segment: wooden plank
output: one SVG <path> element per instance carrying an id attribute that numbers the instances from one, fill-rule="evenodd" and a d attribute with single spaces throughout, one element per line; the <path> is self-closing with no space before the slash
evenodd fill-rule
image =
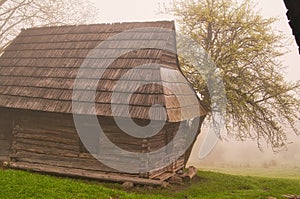
<path id="1" fill-rule="evenodd" d="M 45 126 L 47 126 L 48 125 L 43 126 L 45 127 L 40 129 L 36 128 L 37 129 L 31 128 L 27 128 L 25 129 L 21 127 L 22 128 L 18 128 L 17 133 L 22 133 L 31 134 L 42 135 L 52 137 L 58 137 L 64 139 L 74 139 L 74 140 L 78 138 L 78 136 L 74 131 L 71 133 L 65 133 L 62 131 L 51 129 L 46 129 Z M 52 124 L 47 124 L 50 125 Z"/>
<path id="2" fill-rule="evenodd" d="M 1 162 L 7 161 L 9 161 L 9 156 L 7 155 L 0 155 L 0 161 L 1 161 L 0 164 L 1 164 Z M 1 166 L 2 166 L 3 165 L 1 165 Z"/>
<path id="3" fill-rule="evenodd" d="M 56 152 L 58 150 L 52 150 L 54 151 L 47 152 L 43 150 L 34 148 L 28 149 L 21 148 L 16 146 L 17 153 L 11 155 L 11 158 L 16 161 L 34 162 L 39 163 L 49 164 L 51 165 L 71 167 L 86 169 L 91 170 L 97 170 L 99 171 L 103 169 L 103 171 L 116 172 L 116 170 L 112 169 L 105 165 L 104 165 L 91 155 L 86 155 L 85 157 L 81 156 L 78 157 L 71 154 L 71 155 L 65 153 L 61 155 Z M 110 165 L 114 168 L 118 168 L 121 166 L 127 167 L 132 164 L 136 164 L 136 159 L 132 159 L 128 157 L 120 158 L 122 159 L 117 158 L 111 154 L 106 155 L 102 155 L 101 160 L 109 161 Z"/>
<path id="4" fill-rule="evenodd" d="M 168 166 L 154 171 L 150 171 L 149 174 L 149 178 L 152 179 L 164 179 L 165 176 L 164 173 L 168 173 L 172 172 L 174 173 L 178 171 L 179 170 L 184 168 L 184 162 L 183 164 L 184 160 L 183 157 L 180 157 L 179 159 L 172 164 Z M 170 166 L 172 166 L 172 168 L 170 171 Z"/>
<path id="5" fill-rule="evenodd" d="M 34 117 L 30 116 L 33 117 L 28 120 L 24 120 L 20 121 L 20 129 L 28 130 L 32 130 L 34 131 L 38 130 L 42 130 L 42 132 L 47 131 L 53 132 L 57 132 L 63 134 L 74 134 L 76 131 L 73 120 L 69 121 L 65 119 L 58 119 L 60 118 L 53 119 L 51 118 L 47 120 L 48 119 L 43 120 L 38 118 L 35 118 L 39 116 L 34 116 Z M 43 117 L 48 118 L 48 114 L 40 116 L 41 117 Z M 28 115 L 23 117 L 27 117 L 28 119 Z"/>
<path id="6" fill-rule="evenodd" d="M 163 181 L 147 179 L 135 177 L 128 177 L 121 174 L 104 173 L 100 172 L 88 171 L 81 169 L 74 169 L 59 167 L 51 166 L 40 164 L 23 163 L 17 162 L 11 162 L 9 167 L 16 169 L 22 169 L 48 173 L 61 175 L 64 176 L 68 176 L 73 177 L 80 178 L 84 177 L 85 178 L 100 180 L 118 182 L 131 182 L 135 184 L 149 185 L 156 186 L 162 186 L 163 182 Z"/>
<path id="7" fill-rule="evenodd" d="M 159 169 L 155 171 L 150 171 L 149 174 L 149 178 L 152 179 L 159 179 L 159 176 L 166 172 L 168 172 L 168 168 L 166 167 Z"/>
<path id="8" fill-rule="evenodd" d="M 88 170 L 102 171 L 116 173 L 120 173 L 120 172 L 105 165 L 100 162 L 90 155 L 89 159 L 80 157 L 77 158 L 73 157 L 65 157 L 46 154 L 37 154 L 32 152 L 28 152 L 22 151 L 14 155 L 11 155 L 12 160 L 17 161 L 25 162 L 38 163 L 48 164 L 54 166 L 60 166 L 72 168 L 76 168 Z M 116 164 L 119 166 L 123 164 L 128 167 L 128 163 L 117 162 Z M 134 174 L 126 174 L 129 176 L 134 176 Z"/>
<path id="9" fill-rule="evenodd" d="M 11 156 L 16 162 L 17 162 L 37 163 L 52 166 L 58 166 L 62 167 L 80 169 L 96 171 L 109 172 L 117 172 L 117 171 L 108 167 L 104 165 L 100 162 L 95 159 L 91 160 L 85 160 L 78 158 L 64 157 L 51 155 L 37 154 L 25 152 L 20 152 L 15 155 Z"/>
<path id="10" fill-rule="evenodd" d="M 197 175 L 197 169 L 195 167 L 191 166 L 187 169 L 189 170 L 183 174 L 182 177 L 184 182 L 188 182 L 194 177 Z"/>
<path id="11" fill-rule="evenodd" d="M 155 178 L 155 179 L 159 180 L 164 181 L 170 178 L 175 175 L 175 172 L 165 172 L 161 174 Z"/>
<path id="12" fill-rule="evenodd" d="M 17 152 L 24 151 L 31 152 L 39 154 L 44 154 L 55 155 L 65 157 L 78 157 L 78 152 L 76 151 L 65 150 L 53 148 L 51 148 L 40 146 L 32 146 L 31 144 L 17 143 L 13 143 L 13 150 L 15 150 Z"/>
<path id="13" fill-rule="evenodd" d="M 17 132 L 14 136 L 15 139 L 21 138 L 26 139 L 30 139 L 44 141 L 50 141 L 60 143 L 74 145 L 78 144 L 78 140 L 74 139 L 69 139 L 58 137 L 46 135 L 31 134 L 19 132 Z"/>
<path id="14" fill-rule="evenodd" d="M 31 144 L 33 146 L 42 146 L 48 148 L 53 148 L 65 150 L 76 151 L 79 153 L 80 148 L 78 144 L 74 145 L 70 144 L 66 144 L 62 143 L 49 141 L 43 140 L 38 140 L 27 138 L 19 138 L 15 140 L 15 142 L 20 143 L 27 144 Z"/>

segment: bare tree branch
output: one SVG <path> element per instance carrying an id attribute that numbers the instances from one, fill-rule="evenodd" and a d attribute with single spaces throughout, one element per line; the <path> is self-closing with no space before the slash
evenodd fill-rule
<path id="1" fill-rule="evenodd" d="M 0 12 L 1 19 L 0 20 L 0 55 L 5 48 L 15 36 L 17 36 L 22 28 L 27 28 L 35 26 L 45 26 L 56 25 L 75 24 L 90 23 L 94 20 L 97 12 L 94 6 L 87 0 L 55 0 L 57 1 L 49 0 L 1 0 L 0 3 L 1 7 Z"/>
<path id="2" fill-rule="evenodd" d="M 7 1 L 9 0 L 0 0 L 0 6 L 1 6 Z"/>

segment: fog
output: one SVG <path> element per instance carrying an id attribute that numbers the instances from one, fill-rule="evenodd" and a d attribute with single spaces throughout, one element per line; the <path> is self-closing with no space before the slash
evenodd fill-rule
<path id="1" fill-rule="evenodd" d="M 249 140 L 244 142 L 236 140 L 232 138 L 223 141 L 219 141 L 213 149 L 204 159 L 200 159 L 198 155 L 202 144 L 205 138 L 205 132 L 202 132 L 198 137 L 197 141 L 193 149 L 189 164 L 199 167 L 212 168 L 247 168 L 251 167 L 264 168 L 276 167 L 289 168 L 300 168 L 300 136 L 290 133 L 288 137 L 289 144 L 285 148 L 278 152 L 273 152 L 272 148 L 266 144 L 263 146 L 263 150 L 259 150 L 257 143 Z"/>
<path id="2" fill-rule="evenodd" d="M 249 168 L 253 167 L 258 168 L 297 168 L 300 172 L 300 137 L 292 133 L 288 133 L 288 140 L 289 144 L 283 149 L 280 152 L 274 153 L 271 147 L 266 144 L 263 147 L 263 151 L 259 150 L 257 143 L 249 140 L 245 142 L 237 141 L 231 137 L 226 141 L 219 141 L 210 154 L 203 159 L 199 159 L 198 156 L 201 144 L 205 136 L 205 128 L 198 138 L 196 143 L 193 149 L 189 164 L 194 165 L 200 168 L 202 167 L 211 168 Z M 300 57 L 298 53 L 297 46 L 292 34 L 291 28 L 289 27 L 286 15 L 286 11 L 283 1 L 266 0 L 262 1 L 256 0 L 257 4 L 257 9 L 261 12 L 264 17 L 275 17 L 279 19 L 274 25 L 274 29 L 282 32 L 286 35 L 288 44 L 286 47 L 289 52 L 282 57 L 282 62 L 287 67 L 285 71 L 281 71 L 285 74 L 287 81 L 295 81 L 299 80 L 300 68 Z"/>

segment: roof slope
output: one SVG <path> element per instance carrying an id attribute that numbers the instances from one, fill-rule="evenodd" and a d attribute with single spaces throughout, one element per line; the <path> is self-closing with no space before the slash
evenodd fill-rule
<path id="1" fill-rule="evenodd" d="M 126 102 L 130 104 L 129 111 L 132 118 L 149 119 L 149 110 L 152 105 L 159 104 L 167 109 L 167 120 L 175 122 L 205 114 L 204 110 L 200 105 L 196 96 L 190 85 L 182 75 L 179 69 L 176 53 L 176 43 L 174 34 L 160 34 L 158 30 L 146 29 L 151 27 L 175 30 L 173 22 L 164 21 L 162 22 L 148 22 L 70 26 L 35 28 L 24 30 L 19 35 L 4 52 L 0 59 L 0 106 L 14 108 L 64 113 L 72 113 L 72 94 L 74 100 L 80 102 L 76 113 L 83 114 L 92 114 L 92 110 L 86 110 L 84 104 L 90 104 L 94 102 L 87 95 L 95 93 L 95 110 L 97 115 L 106 116 L 118 116 L 125 117 Z M 132 33 L 119 38 L 111 39 L 119 33 L 138 28 L 142 28 L 136 36 L 132 37 Z M 163 119 L 163 113 L 154 107 L 150 110 L 154 113 L 152 119 L 159 120 Z M 74 83 L 77 76 L 76 89 L 82 89 L 84 93 L 73 93 Z M 120 50 L 126 51 L 113 61 L 113 55 Z M 146 48 L 150 44 L 158 44 L 162 48 Z M 79 70 L 84 70 L 83 76 L 78 78 Z M 103 66 L 106 60 L 111 60 L 109 66 Z M 173 49 L 173 52 L 165 50 L 163 48 Z M 100 45 L 106 41 L 105 47 Z M 93 92 L 93 84 L 97 84 Z M 115 99 L 111 100 L 114 92 Z M 135 72 L 128 74 L 131 70 Z"/>

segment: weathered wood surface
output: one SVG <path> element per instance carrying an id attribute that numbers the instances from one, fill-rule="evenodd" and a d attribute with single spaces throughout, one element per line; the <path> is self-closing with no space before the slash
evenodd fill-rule
<path id="1" fill-rule="evenodd" d="M 7 156 L 9 153 L 10 144 L 10 140 L 6 139 L 7 140 L 0 140 L 0 155 Z"/>
<path id="2" fill-rule="evenodd" d="M 170 165 L 167 165 L 169 166 L 157 170 L 151 171 L 149 173 L 149 178 L 154 179 L 159 179 L 163 180 L 167 179 L 173 175 L 179 170 L 184 168 L 184 163 L 183 165 L 184 160 L 183 157 L 180 157 L 179 159 Z M 164 174 L 167 173 L 167 175 Z"/>
<path id="3" fill-rule="evenodd" d="M 14 139 L 11 152 L 11 161 L 20 168 L 24 165 L 28 168 L 32 165 L 41 165 L 52 167 L 59 167 L 61 172 L 68 169 L 80 169 L 90 173 L 89 176 L 94 172 L 103 172 L 125 176 L 145 178 L 152 179 L 158 181 L 164 181 L 175 175 L 176 171 L 183 169 L 185 162 L 185 154 L 169 165 L 163 168 L 144 173 L 143 172 L 147 166 L 147 162 L 140 165 L 140 173 L 132 174 L 123 173 L 107 166 L 100 162 L 86 150 L 77 134 L 74 126 L 72 126 L 73 120 L 70 115 L 54 114 L 30 112 L 26 112 L 26 114 L 20 114 L 13 132 Z M 168 159 L 174 159 L 174 154 L 170 153 L 173 151 L 179 151 L 185 144 L 185 134 L 177 143 L 173 143 L 173 139 L 176 134 L 176 131 L 180 131 L 177 124 L 167 123 L 161 132 L 152 137 L 144 139 L 139 139 L 126 135 L 122 137 L 124 133 L 119 133 L 120 129 L 116 125 L 112 118 L 98 117 L 101 125 L 110 139 L 118 146 L 122 145 L 125 151 L 132 151 L 138 153 L 146 153 L 157 150 L 169 143 L 171 144 L 169 148 L 161 151 L 161 154 L 155 159 L 150 159 L 158 165 Z M 104 149 L 97 155 L 101 155 L 101 160 L 105 160 L 110 162 L 111 166 L 125 166 L 138 164 L 136 158 L 132 158 L 121 152 L 122 158 L 113 155 L 116 151 L 105 143 L 101 143 L 101 149 Z M 146 124 L 148 121 L 138 120 L 138 124 Z"/>
<path id="4" fill-rule="evenodd" d="M 286 194 L 287 195 L 282 195 L 282 197 L 292 199 L 300 199 L 300 195 L 296 195 Z"/>
<path id="5" fill-rule="evenodd" d="M 0 161 L 7 161 L 9 160 L 9 156 L 12 139 L 12 129 L 13 123 L 12 116 L 13 116 L 12 112 L 5 108 L 0 108 Z"/>
<path id="6" fill-rule="evenodd" d="M 205 114 L 199 107 L 196 95 L 189 83 L 183 76 L 180 70 L 176 53 L 176 40 L 172 32 L 175 28 L 174 22 L 140 22 L 116 24 L 101 24 L 85 26 L 67 26 L 27 29 L 22 31 L 18 37 L 7 47 L 0 60 L 0 106 L 22 109 L 26 109 L 56 113 L 64 113 L 73 114 L 72 101 L 78 101 L 88 103 L 95 102 L 96 115 L 129 117 L 124 110 L 127 106 L 123 96 L 136 91 L 129 100 L 130 110 L 132 118 L 150 119 L 148 112 L 151 106 L 159 103 L 167 109 L 167 120 L 171 122 L 178 122 Z M 91 85 L 96 85 L 96 98 L 92 99 L 80 94 L 74 98 L 72 94 L 75 80 L 78 74 L 79 68 L 89 56 L 88 63 L 80 76 L 83 81 L 78 81 L 79 89 L 89 90 Z M 145 28 L 144 30 L 126 34 L 126 38 L 116 38 L 112 40 L 106 40 L 109 37 L 132 28 Z M 93 110 L 80 107 L 75 111 L 79 114 L 93 115 Z M 118 95 L 115 102 L 117 107 L 113 115 L 111 110 L 112 92 Z M 164 114 L 160 111 L 153 115 L 155 120 L 164 120 Z M 171 52 L 158 48 L 150 48 L 155 44 L 161 47 L 169 46 L 175 52 Z M 181 96 L 183 105 L 179 106 L 174 93 Z M 104 68 L 103 60 L 112 60 L 110 65 Z M 117 81 L 122 81 L 120 88 L 115 88 Z M 134 70 L 139 67 L 132 75 L 127 73 L 130 69 Z M 105 41 L 106 47 L 98 44 Z M 170 31 L 153 30 L 163 28 Z M 142 87 L 137 83 L 148 83 Z M 127 78 L 119 80 L 127 74 Z M 151 63 L 151 66 L 141 67 Z M 123 51 L 127 49 L 127 54 Z"/>
<path id="7" fill-rule="evenodd" d="M 182 176 L 184 182 L 188 182 L 189 181 L 197 175 L 197 171 L 198 171 L 195 167 L 191 166 L 190 166 L 187 171 L 188 172 L 185 172 Z"/>
<path id="8" fill-rule="evenodd" d="M 108 181 L 119 182 L 131 182 L 134 184 L 139 184 L 157 186 L 161 186 L 163 185 L 163 181 L 149 179 L 145 179 L 137 177 L 129 177 L 124 175 L 109 173 L 105 173 L 92 171 L 81 169 L 68 168 L 60 167 L 56 167 L 47 165 L 39 164 L 32 164 L 20 162 L 11 162 L 10 165 L 11 168 L 20 169 L 24 169 L 41 172 L 55 174 L 65 176 L 84 178 L 85 178 Z"/>
<path id="9" fill-rule="evenodd" d="M 117 171 L 102 164 L 91 155 L 84 155 L 82 148 L 82 144 L 76 132 L 75 127 L 70 125 L 72 122 L 72 118 L 68 115 L 64 118 L 48 117 L 48 121 L 45 117 L 46 115 L 33 113 L 26 115 L 26 119 L 20 119 L 20 122 L 17 124 L 13 134 L 14 138 L 12 149 L 11 160 L 18 163 L 35 164 L 43 164 L 51 166 L 60 166 L 58 167 L 81 169 L 94 171 L 113 172 L 117 172 Z"/>
<path id="10" fill-rule="evenodd" d="M 76 157 L 61 157 L 52 155 L 38 154 L 26 152 L 20 152 L 15 155 L 11 156 L 14 160 L 18 162 L 37 163 L 43 164 L 51 166 L 59 166 L 69 168 L 73 168 L 91 170 L 95 171 L 114 172 L 118 172 L 116 171 L 112 171 L 112 169 L 107 168 L 98 161 L 94 159 L 80 159 Z"/>
<path id="11" fill-rule="evenodd" d="M 182 184 L 183 182 L 183 180 L 181 176 L 178 175 L 174 175 L 168 179 L 168 182 L 171 184 Z"/>

